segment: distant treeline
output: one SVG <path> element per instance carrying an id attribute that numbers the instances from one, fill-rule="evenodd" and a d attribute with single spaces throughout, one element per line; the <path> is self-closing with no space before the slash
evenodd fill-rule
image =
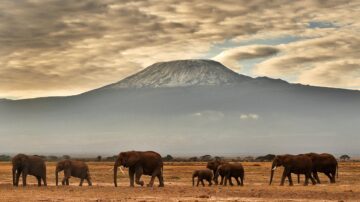
<path id="1" fill-rule="evenodd" d="M 207 155 L 190 157 L 174 157 L 170 155 L 167 155 L 163 157 L 163 161 L 166 162 L 206 162 L 214 160 L 224 161 L 223 160 L 229 161 L 246 162 L 270 162 L 275 158 L 275 154 L 267 154 L 267 155 L 255 157 L 251 156 L 241 157 L 224 157 Z M 55 162 L 66 159 L 72 159 L 84 161 L 107 162 L 114 162 L 118 155 L 103 157 L 103 156 L 80 158 L 77 157 L 73 158 L 69 155 L 57 156 L 51 155 L 47 156 L 43 155 L 36 155 L 47 161 L 54 162 Z M 0 155 L 0 161 L 11 161 L 11 156 L 7 155 Z M 347 161 L 351 160 L 350 156 L 345 154 L 346 155 L 342 155 L 338 158 L 342 161 Z"/>

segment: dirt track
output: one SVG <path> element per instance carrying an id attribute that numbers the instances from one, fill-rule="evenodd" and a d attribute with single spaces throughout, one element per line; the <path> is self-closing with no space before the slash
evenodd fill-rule
<path id="1" fill-rule="evenodd" d="M 240 187 L 236 186 L 232 187 L 215 186 L 209 187 L 192 187 L 191 178 L 191 174 L 193 170 L 206 167 L 204 163 L 167 163 L 164 168 L 165 188 L 155 188 L 140 187 L 130 188 L 128 177 L 121 174 L 118 179 L 120 183 L 120 187 L 114 188 L 112 182 L 112 163 L 89 163 L 90 169 L 92 175 L 93 187 L 87 187 L 85 182 L 85 187 L 78 187 L 79 180 L 74 178 L 70 179 L 71 186 L 67 187 L 54 187 L 54 163 L 48 163 L 48 187 L 39 187 L 35 186 L 35 178 L 31 176 L 28 177 L 28 181 L 31 185 L 27 187 L 12 187 L 11 182 L 11 167 L 10 163 L 0 163 L 0 201 L 209 201 L 316 201 L 360 201 L 360 163 L 347 163 L 341 163 L 339 166 L 339 176 L 337 184 L 329 184 L 325 175 L 319 174 L 323 184 L 312 186 L 296 185 L 292 187 L 286 185 L 282 187 L 279 184 L 282 169 L 277 169 L 272 187 L 268 185 L 270 169 L 270 163 L 243 163 L 245 170 L 245 187 Z M 144 176 L 143 178 L 147 183 L 150 178 Z"/>

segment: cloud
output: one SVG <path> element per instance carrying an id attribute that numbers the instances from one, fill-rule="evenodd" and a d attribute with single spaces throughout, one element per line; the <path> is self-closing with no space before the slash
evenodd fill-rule
<path id="1" fill-rule="evenodd" d="M 204 110 L 206 111 L 202 111 L 191 114 L 191 116 L 202 119 L 203 120 L 214 121 L 218 121 L 223 119 L 225 115 L 224 114 L 224 113 L 220 111 L 208 110 Z"/>
<path id="2" fill-rule="evenodd" d="M 213 59 L 222 63 L 227 67 L 240 70 L 241 66 L 239 65 L 239 61 L 250 59 L 263 58 L 267 57 L 272 56 L 278 53 L 279 51 L 277 48 L 269 46 L 257 45 L 251 45 L 249 46 L 243 46 L 235 48 L 228 49 L 222 52 L 218 55 L 213 58 Z"/>
<path id="3" fill-rule="evenodd" d="M 90 0 L 78 1 L 64 0 L 44 1 L 24 0 L 22 1 L 0 1 L 0 94 L 12 97 L 31 97 L 51 95 L 64 95 L 75 94 L 117 81 L 155 62 L 177 59 L 198 58 L 206 54 L 214 44 L 232 40 L 240 43 L 251 39 L 290 36 L 325 40 L 331 37 L 344 41 L 356 37 L 360 26 L 359 13 L 360 2 L 347 0 L 329 1 L 318 0 L 298 1 L 277 0 L 273 1 L 262 0 L 246 1 L 231 0 L 221 1 L 181 1 L 169 0 L 165 3 L 159 0 L 116 1 L 112 0 Z M 258 67 L 259 74 L 273 75 L 280 70 L 273 67 L 277 64 L 283 64 L 287 61 L 294 64 L 299 64 L 298 60 L 305 59 L 307 64 L 319 63 L 321 59 L 311 58 L 313 51 L 305 55 L 300 54 L 297 59 L 295 53 L 285 47 L 261 47 L 255 44 L 244 49 L 225 50 L 217 57 L 229 65 L 235 64 L 237 59 L 277 56 Z M 358 48 L 346 42 L 344 47 L 340 46 L 340 51 L 329 47 L 317 50 L 321 51 L 322 61 L 331 59 L 335 55 L 347 48 L 347 53 L 354 54 Z M 309 28 L 309 22 L 328 22 L 335 25 L 317 29 Z M 284 69 L 291 74 L 301 74 L 296 72 L 299 65 L 292 66 L 288 65 Z M 353 63 L 353 58 L 348 58 L 349 63 Z M 337 42 L 328 41 L 329 44 Z"/>
<path id="4" fill-rule="evenodd" d="M 332 87 L 348 88 L 359 89 L 360 67 L 360 38 L 350 30 L 339 30 L 339 31 L 329 35 L 300 41 L 278 46 L 280 53 L 278 57 L 274 57 L 258 64 L 254 72 L 256 75 L 285 78 L 293 77 L 293 82 L 297 82 L 305 84 Z"/>
<path id="5" fill-rule="evenodd" d="M 261 117 L 257 114 L 251 113 L 247 114 L 241 114 L 240 117 L 241 120 L 257 120 Z"/>

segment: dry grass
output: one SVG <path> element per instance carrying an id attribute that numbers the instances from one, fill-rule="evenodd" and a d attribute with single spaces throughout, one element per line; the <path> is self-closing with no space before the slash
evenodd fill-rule
<path id="1" fill-rule="evenodd" d="M 310 185 L 306 187 L 301 185 L 296 185 L 290 188 L 288 185 L 281 187 L 279 183 L 282 169 L 278 169 L 275 175 L 274 184 L 271 186 L 268 185 L 270 170 L 270 163 L 243 163 L 245 170 L 245 187 L 240 187 L 236 186 L 232 187 L 215 186 L 211 187 L 192 187 L 191 182 L 191 175 L 193 170 L 206 167 L 204 163 L 169 163 L 164 166 L 165 188 L 153 187 L 155 188 L 140 187 L 130 188 L 128 177 L 120 174 L 119 178 L 120 186 L 115 188 L 112 183 L 112 163 L 100 163 L 94 162 L 89 164 L 93 180 L 93 187 L 87 187 L 85 182 L 85 187 L 78 187 L 79 179 L 70 179 L 71 186 L 65 187 L 61 186 L 57 187 L 54 186 L 54 163 L 48 163 L 48 187 L 39 187 L 35 186 L 36 182 L 34 177 L 28 176 L 28 183 L 32 185 L 26 187 L 12 187 L 11 182 L 11 167 L 10 163 L 0 163 L 0 201 L 205 201 L 209 200 L 216 201 L 333 201 L 360 201 L 360 163 L 349 162 L 340 164 L 339 169 L 339 176 L 337 184 L 329 184 L 327 179 L 324 174 L 319 174 L 323 184 L 314 186 Z M 144 181 L 149 182 L 149 177 L 143 176 Z"/>

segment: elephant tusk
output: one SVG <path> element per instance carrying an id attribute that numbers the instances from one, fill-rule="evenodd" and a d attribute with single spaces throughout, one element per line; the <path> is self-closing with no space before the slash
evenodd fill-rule
<path id="1" fill-rule="evenodd" d="M 122 168 L 122 166 L 118 167 L 120 168 L 120 171 L 123 172 L 121 173 L 125 175 L 125 173 Z"/>
<path id="2" fill-rule="evenodd" d="M 112 169 L 109 169 L 109 171 L 113 171 L 114 168 L 110 168 Z"/>
<path id="3" fill-rule="evenodd" d="M 278 167 L 276 165 L 272 170 L 274 170 Z"/>

